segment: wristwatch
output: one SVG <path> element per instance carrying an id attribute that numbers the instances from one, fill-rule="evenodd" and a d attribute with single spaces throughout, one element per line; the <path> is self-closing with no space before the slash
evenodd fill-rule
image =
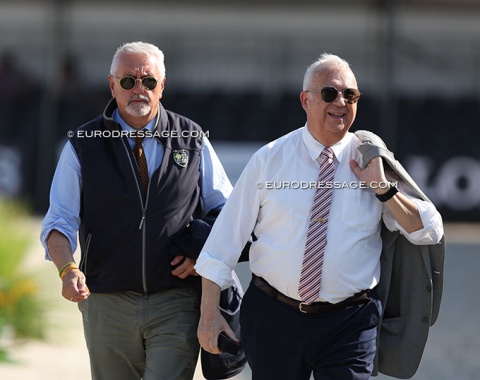
<path id="1" fill-rule="evenodd" d="M 376 198 L 381 202 L 385 202 L 392 198 L 398 191 L 398 189 L 395 183 L 390 183 L 390 187 L 388 191 L 386 193 L 382 194 L 375 194 Z"/>

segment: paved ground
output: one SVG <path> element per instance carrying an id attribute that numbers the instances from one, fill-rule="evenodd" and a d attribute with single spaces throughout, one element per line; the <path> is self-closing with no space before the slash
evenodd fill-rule
<path id="1" fill-rule="evenodd" d="M 444 297 L 440 317 L 436 325 L 432 328 L 425 354 L 419 370 L 413 379 L 420 380 L 475 380 L 480 378 L 480 363 L 478 359 L 480 352 L 480 330 L 477 326 L 480 305 L 478 301 L 478 292 L 480 288 L 480 225 L 448 225 L 446 229 L 447 245 L 446 280 Z M 76 306 L 60 298 L 60 284 L 52 263 L 45 262 L 42 257 L 42 249 L 38 241 L 39 219 L 32 219 L 24 226 L 31 232 L 34 239 L 29 257 L 28 268 L 37 273 L 41 285 L 42 295 L 50 306 L 50 312 L 44 318 L 50 325 L 47 341 L 18 343 L 11 347 L 12 356 L 15 362 L 11 364 L 0 364 L 0 380 L 24 380 L 28 379 L 45 380 L 86 380 L 90 378 L 87 352 L 84 344 L 80 315 Z M 246 285 L 249 277 L 248 269 L 243 263 L 238 269 L 241 280 Z M 236 380 L 250 380 L 250 373 L 247 368 Z M 204 379 L 198 369 L 195 380 Z M 391 379 L 390 377 L 378 376 L 379 380 Z"/>

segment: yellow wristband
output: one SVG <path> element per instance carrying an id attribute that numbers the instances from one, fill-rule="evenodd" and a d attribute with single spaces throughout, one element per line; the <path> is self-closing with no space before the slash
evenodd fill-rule
<path id="1" fill-rule="evenodd" d="M 71 265 L 75 265 L 75 262 L 68 262 L 62 266 L 58 271 L 59 276 L 60 276 L 62 272 L 67 266 Z"/>
<path id="2" fill-rule="evenodd" d="M 63 279 L 67 272 L 68 272 L 73 269 L 78 269 L 77 265 L 74 263 L 68 263 L 68 265 L 64 265 L 61 269 L 60 273 L 59 274 L 60 277 L 63 281 Z"/>
<path id="3" fill-rule="evenodd" d="M 67 273 L 71 270 L 76 269 L 80 269 L 75 265 L 71 265 L 67 267 L 63 270 L 63 271 L 60 276 L 61 280 L 63 280 L 63 279 Z"/>

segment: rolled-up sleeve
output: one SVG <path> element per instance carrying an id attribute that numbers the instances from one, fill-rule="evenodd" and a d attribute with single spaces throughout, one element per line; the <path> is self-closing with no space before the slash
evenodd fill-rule
<path id="1" fill-rule="evenodd" d="M 418 245 L 425 245 L 438 244 L 443 236 L 444 232 L 442 217 L 435 207 L 431 202 L 426 201 L 409 197 L 417 206 L 424 228 L 410 233 L 404 230 L 400 225 L 393 217 L 390 212 L 385 212 L 383 220 L 388 229 L 392 231 L 397 230 L 403 235 L 412 243 Z"/>
<path id="2" fill-rule="evenodd" d="M 42 222 L 42 229 L 40 235 L 40 240 L 45 250 L 45 259 L 51 260 L 47 244 L 48 237 L 52 230 L 56 230 L 65 235 L 71 244 L 72 254 L 77 249 L 77 233 L 80 223 L 80 203 L 81 181 L 80 164 L 75 151 L 71 143 L 67 142 L 60 157 L 52 182 L 50 193 L 50 206 Z"/>
<path id="3" fill-rule="evenodd" d="M 232 269 L 224 262 L 210 255 L 207 251 L 203 250 L 200 255 L 195 266 L 196 271 L 201 275 L 206 278 L 214 282 L 221 287 L 222 290 L 227 288 L 233 284 L 233 279 L 231 273 Z"/>

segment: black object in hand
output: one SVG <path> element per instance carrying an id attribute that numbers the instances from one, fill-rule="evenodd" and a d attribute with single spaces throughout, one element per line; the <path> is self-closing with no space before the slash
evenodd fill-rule
<path id="1" fill-rule="evenodd" d="M 235 341 L 229 337 L 223 332 L 220 332 L 220 333 L 218 337 L 218 347 L 220 351 L 224 353 L 228 353 L 232 355 L 236 355 L 239 353 L 240 349 L 240 344 Z"/>

